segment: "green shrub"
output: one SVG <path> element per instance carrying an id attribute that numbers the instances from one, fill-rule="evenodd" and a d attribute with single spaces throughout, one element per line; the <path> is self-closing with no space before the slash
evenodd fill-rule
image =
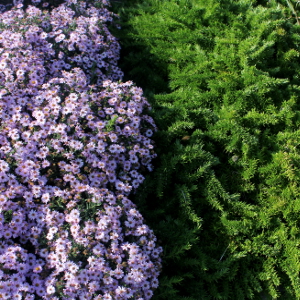
<path id="1" fill-rule="evenodd" d="M 135 202 L 139 205 L 144 216 L 159 238 L 164 249 L 164 264 L 159 287 L 153 299 L 232 299 L 236 300 L 251 299 L 300 299 L 300 259 L 300 212 L 299 183 L 300 107 L 298 99 L 300 94 L 300 44 L 299 27 L 290 9 L 274 1 L 228 0 L 155 0 L 135 1 L 131 0 L 114 7 L 121 17 L 122 30 L 113 34 L 119 37 L 122 48 L 123 70 L 128 77 L 142 87 L 153 107 L 153 117 L 160 130 L 155 137 L 158 156 L 155 169 L 135 196 Z"/>

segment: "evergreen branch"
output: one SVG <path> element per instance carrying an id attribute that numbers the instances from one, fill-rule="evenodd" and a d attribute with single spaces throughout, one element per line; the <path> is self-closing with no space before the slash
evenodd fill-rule
<path id="1" fill-rule="evenodd" d="M 293 5 L 290 0 L 286 0 L 289 7 L 295 16 L 297 21 L 297 24 L 300 25 L 300 23 L 298 18 L 297 13 Z M 299 0 L 297 3 L 298 5 Z"/>

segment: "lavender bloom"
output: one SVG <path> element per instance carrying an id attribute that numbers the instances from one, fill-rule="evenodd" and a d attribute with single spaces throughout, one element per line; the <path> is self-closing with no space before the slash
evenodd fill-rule
<path id="1" fill-rule="evenodd" d="M 21 4 L 2 14 L 0 24 L 0 185 L 2 191 L 0 198 L 0 299 L 110 299 L 150 299 L 157 282 L 161 266 L 160 254 L 163 250 L 156 245 L 156 238 L 153 233 L 145 224 L 135 205 L 127 198 L 145 179 L 140 172 L 141 166 L 152 169 L 151 160 L 156 157 L 150 137 L 156 129 L 153 119 L 146 114 L 150 107 L 139 88 L 135 87 L 132 82 L 113 82 L 122 78 L 122 72 L 116 67 L 120 48 L 115 38 L 107 31 L 106 22 L 111 22 L 113 16 L 104 6 L 108 1 L 83 1 L 69 0 L 50 11 L 43 11 L 32 5 L 24 11 Z M 37 5 L 47 6 L 45 2 L 35 1 Z"/>

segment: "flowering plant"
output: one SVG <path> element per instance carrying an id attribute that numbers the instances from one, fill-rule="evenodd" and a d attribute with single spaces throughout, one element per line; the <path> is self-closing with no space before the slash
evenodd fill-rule
<path id="1" fill-rule="evenodd" d="M 113 82 L 123 76 L 117 65 L 119 45 L 106 28 L 105 22 L 111 21 L 112 15 L 103 5 L 105 1 L 94 3 L 70 0 L 49 12 L 30 6 L 24 11 L 21 4 L 2 14 L 0 25 L 0 236 L 0 299 L 94 299 L 150 299 L 158 283 L 157 279 L 161 265 L 160 256 L 162 249 L 156 246 L 156 238 L 143 220 L 135 205 L 127 198 L 143 181 L 142 168 L 152 170 L 151 161 L 156 155 L 150 137 L 156 129 L 154 122 L 146 113 L 150 108 L 140 89 L 134 86 L 132 82 Z"/>

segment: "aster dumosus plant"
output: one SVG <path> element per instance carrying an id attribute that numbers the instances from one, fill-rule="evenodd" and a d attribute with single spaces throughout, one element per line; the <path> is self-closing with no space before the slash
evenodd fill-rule
<path id="1" fill-rule="evenodd" d="M 149 106 L 140 89 L 134 86 L 132 82 L 112 82 L 123 77 L 117 66 L 119 45 L 106 28 L 105 22 L 112 20 L 110 14 L 99 0 L 94 6 L 88 2 L 68 1 L 49 12 L 30 6 L 24 11 L 21 4 L 2 14 L 0 25 L 0 203 L 0 299 L 95 299 L 150 299 L 154 290 L 158 285 L 157 279 L 161 265 L 160 259 L 161 247 L 157 247 L 155 235 L 144 223 L 141 215 L 128 197 L 143 181 L 142 168 L 152 170 L 151 161 L 155 156 L 150 138 L 156 127 L 151 117 L 146 114 Z"/>

